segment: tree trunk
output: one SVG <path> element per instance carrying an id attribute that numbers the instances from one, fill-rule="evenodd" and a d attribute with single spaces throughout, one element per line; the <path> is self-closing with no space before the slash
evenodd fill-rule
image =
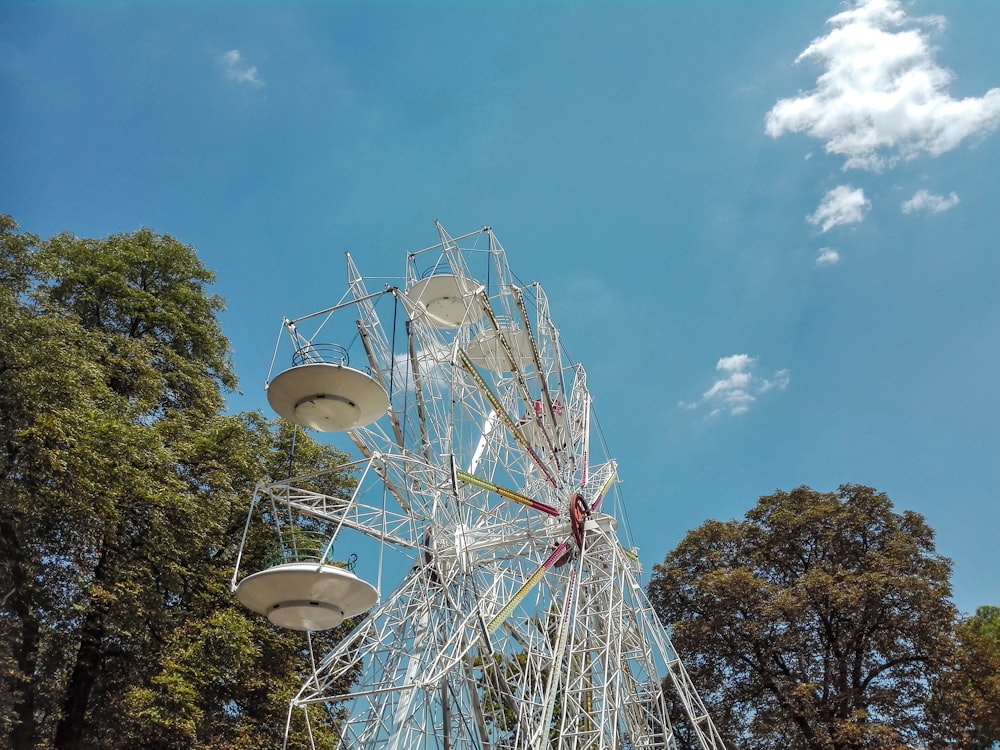
<path id="1" fill-rule="evenodd" d="M 11 575 L 8 591 L 2 592 L 1 606 L 13 614 L 15 622 L 20 625 L 20 639 L 11 643 L 17 666 L 17 673 L 10 682 L 14 700 L 12 706 L 15 722 L 10 734 L 11 748 L 33 748 L 36 730 L 35 719 L 35 672 L 38 652 L 40 628 L 39 618 L 33 604 L 31 577 L 28 571 L 24 552 L 20 545 L 14 522 L 7 517 L 0 521 L 0 542 L 9 556 Z"/>
<path id="2" fill-rule="evenodd" d="M 74 750 L 80 746 L 85 730 L 86 715 L 93 689 L 99 674 L 104 656 L 103 643 L 106 630 L 105 621 L 105 605 L 92 604 L 80 628 L 80 641 L 76 659 L 66 690 L 62 713 L 57 728 L 54 743 L 55 750 Z M 105 546 L 95 570 L 92 585 L 100 585 L 110 579 L 109 556 L 113 553 Z"/>
<path id="3" fill-rule="evenodd" d="M 40 629 L 38 619 L 34 614 L 29 612 L 22 620 L 21 645 L 16 651 L 19 673 L 15 690 L 16 697 L 14 707 L 16 722 L 11 732 L 11 748 L 33 748 L 36 731 L 35 720 L 35 683 L 33 679 L 36 663 Z"/>

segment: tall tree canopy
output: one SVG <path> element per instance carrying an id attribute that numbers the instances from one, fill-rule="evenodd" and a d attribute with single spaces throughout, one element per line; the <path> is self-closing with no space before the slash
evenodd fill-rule
<path id="1" fill-rule="evenodd" d="M 95 241 L 62 234 L 44 242 L 20 230 L 10 217 L 0 217 L 0 745 L 15 748 L 269 748 L 283 731 L 289 694 L 295 689 L 303 644 L 301 634 L 280 631 L 235 603 L 228 590 L 235 552 L 256 481 L 341 463 L 343 455 L 299 435 L 295 465 L 289 467 L 290 427 L 274 427 L 257 414 L 224 415 L 224 395 L 235 384 L 227 341 L 217 320 L 223 301 L 207 292 L 214 278 L 189 246 L 146 229 Z M 331 733 L 332 718 L 318 716 L 312 732 Z"/>
<path id="2" fill-rule="evenodd" d="M 943 747 L 960 747 L 966 750 L 990 750 L 1000 743 L 1000 606 L 982 606 L 977 609 L 975 615 L 962 619 L 956 630 L 956 651 L 954 661 L 933 686 L 932 712 L 939 725 L 949 727 L 944 739 L 954 739 L 953 744 L 937 743 Z"/>
<path id="3" fill-rule="evenodd" d="M 804 487 L 763 497 L 741 520 L 707 522 L 693 531 L 654 570 L 648 591 L 657 613 L 673 630 L 674 642 L 733 746 L 746 749 L 783 747 L 807 750 L 847 750 L 912 746 L 937 737 L 942 729 L 929 724 L 926 708 L 930 684 L 949 663 L 954 609 L 950 599 L 950 562 L 936 553 L 932 531 L 920 515 L 907 511 L 897 514 L 887 496 L 865 486 L 844 485 L 835 493 L 823 493 Z"/>

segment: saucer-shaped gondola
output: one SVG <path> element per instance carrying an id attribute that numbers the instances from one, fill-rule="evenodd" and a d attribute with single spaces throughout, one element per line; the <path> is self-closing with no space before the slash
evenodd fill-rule
<path id="1" fill-rule="evenodd" d="M 492 329 L 484 332 L 471 341 L 465 351 L 470 360 L 475 364 L 495 372 L 513 372 L 512 359 L 518 370 L 523 370 L 533 362 L 533 355 L 530 336 L 527 332 L 516 329 L 502 329 L 498 330 Z"/>
<path id="2" fill-rule="evenodd" d="M 237 587 L 236 596 L 244 606 L 267 617 L 274 625 L 295 630 L 327 630 L 338 626 L 347 618 L 363 613 L 375 605 L 378 599 L 377 591 L 373 586 L 342 567 L 305 562 L 294 562 L 271 567 L 245 578 Z"/>
<path id="3" fill-rule="evenodd" d="M 484 312 L 479 299 L 475 294 L 478 285 L 470 279 L 450 274 L 440 274 L 427 277 L 418 281 L 406 291 L 406 296 L 413 305 L 424 312 L 432 325 L 441 329 L 457 328 L 466 323 L 471 323 L 481 318 Z"/>
<path id="4" fill-rule="evenodd" d="M 559 451 L 566 447 L 568 433 L 567 428 L 567 418 L 561 404 L 557 403 L 553 405 L 555 424 L 543 416 L 544 412 L 541 402 L 537 400 L 533 410 L 528 410 L 519 422 L 519 427 L 523 435 L 531 445 L 546 448 L 550 446 Z"/>
<path id="5" fill-rule="evenodd" d="M 365 372 L 341 365 L 326 363 L 311 363 L 297 366 L 283 372 L 273 379 L 267 388 L 268 400 L 272 408 L 283 418 L 292 423 L 323 432 L 344 431 L 372 423 L 385 413 L 389 404 L 389 398 L 383 386 Z"/>

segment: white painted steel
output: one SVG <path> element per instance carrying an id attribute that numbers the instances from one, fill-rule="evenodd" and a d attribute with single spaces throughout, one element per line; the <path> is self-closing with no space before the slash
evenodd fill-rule
<path id="1" fill-rule="evenodd" d="M 468 278 L 447 273 L 432 275 L 415 282 L 407 289 L 406 294 L 413 307 L 424 312 L 428 320 L 437 328 L 452 329 L 479 319 L 484 313 L 475 294 L 478 285 Z"/>
<path id="2" fill-rule="evenodd" d="M 269 403 L 278 415 L 295 424 L 323 432 L 343 431 L 367 425 L 384 415 L 389 405 L 389 399 L 382 385 L 371 376 L 359 370 L 332 363 L 312 363 L 296 366 L 282 372 L 270 382 L 267 392 Z"/>
<path id="3" fill-rule="evenodd" d="M 378 595 L 373 586 L 341 567 L 304 562 L 279 564 L 256 573 L 242 580 L 236 589 L 236 596 L 242 604 L 252 610 L 265 615 L 277 626 L 298 630 L 326 630 L 340 625 L 346 617 L 352 617 L 365 612 L 377 603 Z"/>
<path id="4" fill-rule="evenodd" d="M 325 473 L 284 480 L 259 487 L 258 502 L 293 525 L 327 529 L 330 549 L 350 536 L 374 540 L 387 559 L 395 559 L 402 578 L 331 652 L 317 656 L 291 707 L 298 711 L 320 703 L 340 717 L 340 748 L 402 750 L 675 748 L 673 721 L 683 722 L 699 747 L 721 750 L 723 743 L 642 590 L 638 555 L 627 540 L 627 522 L 617 484 L 617 463 L 605 453 L 596 425 L 584 368 L 566 358 L 541 285 L 517 280 L 494 233 L 487 229 L 454 239 L 438 224 L 439 244 L 407 255 L 406 274 L 379 294 L 370 288 L 348 255 L 349 319 L 357 328 L 364 355 L 389 401 L 384 417 L 348 430 L 361 478 L 350 493 L 329 494 L 316 490 Z M 669 717 L 661 683 L 673 691 L 679 715 Z"/>

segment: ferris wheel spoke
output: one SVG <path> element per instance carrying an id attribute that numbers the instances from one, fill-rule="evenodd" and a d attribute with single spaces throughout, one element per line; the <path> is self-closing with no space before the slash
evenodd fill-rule
<path id="1" fill-rule="evenodd" d="M 565 554 L 569 548 L 569 539 L 556 546 L 549 556 L 532 574 L 486 626 L 487 633 L 493 634 L 512 613 L 534 586 L 542 579 L 549 569 L 555 565 Z"/>
<path id="2" fill-rule="evenodd" d="M 514 287 L 512 293 L 525 330 L 528 338 L 532 354 L 533 363 L 539 376 L 539 384 L 546 415 L 550 424 L 556 425 L 556 414 L 555 407 L 546 378 L 542 376 L 544 372 L 537 340 L 533 332 L 526 306 L 524 300 L 523 292 L 520 288 Z M 570 451 L 571 468 L 575 471 L 575 453 Z M 550 443 L 550 447 L 555 451 L 547 432 L 546 436 Z"/>
<path id="3" fill-rule="evenodd" d="M 589 507 L 589 511 L 593 512 L 597 510 L 609 489 L 617 478 L 617 468 L 613 462 L 611 462 L 609 475 L 592 502 Z"/>
<path id="4" fill-rule="evenodd" d="M 482 292 L 482 304 L 509 363 L 510 368 L 518 385 L 522 399 L 530 414 L 535 406 L 535 402 L 529 390 L 522 371 L 519 359 L 515 354 L 501 325 L 489 303 L 486 293 Z M 553 439 L 542 420 L 539 425 L 543 436 L 548 446 L 549 454 L 554 460 L 557 470 L 561 469 L 558 453 Z M 525 319 L 525 331 L 531 343 L 536 371 L 541 375 L 542 371 L 537 356 L 537 347 L 530 329 L 530 325 Z M 551 424 L 555 424 L 551 401 L 548 410 Z M 544 378 L 539 377 L 539 381 L 544 385 Z"/>
<path id="5" fill-rule="evenodd" d="M 552 516 L 558 517 L 560 514 L 558 510 L 547 504 L 533 499 L 490 481 L 456 468 L 455 473 L 458 479 L 496 494 Z"/>
<path id="6" fill-rule="evenodd" d="M 460 364 L 470 375 L 515 439 L 532 459 L 546 477 L 553 487 L 558 487 L 558 482 L 548 467 L 524 436 L 492 390 L 482 377 L 463 349 L 458 348 L 457 353 Z"/>
<path id="7" fill-rule="evenodd" d="M 414 337 L 412 333 L 408 337 L 408 348 L 410 367 L 413 377 L 414 392 L 420 431 L 420 440 L 427 463 L 432 463 L 430 453 L 430 445 L 427 426 L 427 417 L 419 366 Z"/>

